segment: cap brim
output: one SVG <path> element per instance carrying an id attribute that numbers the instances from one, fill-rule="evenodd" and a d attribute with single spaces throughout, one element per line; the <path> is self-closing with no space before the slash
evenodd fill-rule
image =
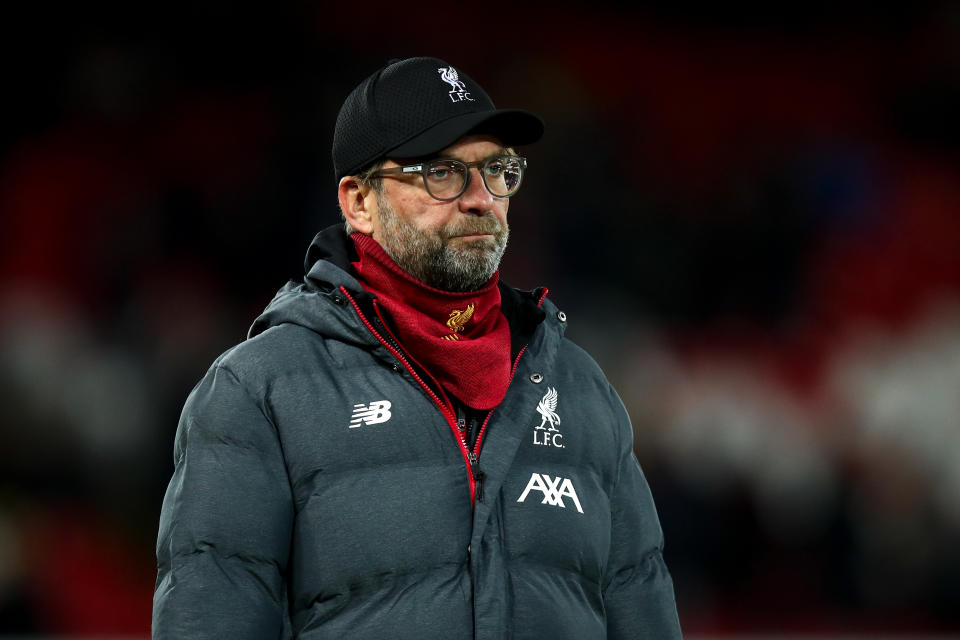
<path id="1" fill-rule="evenodd" d="M 544 131 L 544 124 L 539 117 L 528 111 L 516 109 L 497 110 L 463 114 L 438 123 L 385 153 L 386 157 L 401 158 L 417 158 L 432 155 L 450 146 L 463 137 L 470 134 L 484 134 L 493 136 L 508 146 L 530 144 L 540 140 Z"/>

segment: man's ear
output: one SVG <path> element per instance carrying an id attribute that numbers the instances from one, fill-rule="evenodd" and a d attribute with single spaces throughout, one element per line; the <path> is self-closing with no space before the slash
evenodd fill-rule
<path id="1" fill-rule="evenodd" d="M 374 206 L 375 196 L 370 186 L 363 183 L 354 176 L 346 176 L 340 180 L 338 188 L 338 196 L 340 207 L 345 219 L 355 231 L 369 235 L 373 234 L 372 210 Z"/>

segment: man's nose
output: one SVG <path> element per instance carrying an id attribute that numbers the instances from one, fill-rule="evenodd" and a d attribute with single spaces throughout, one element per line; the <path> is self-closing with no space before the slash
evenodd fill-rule
<path id="1" fill-rule="evenodd" d="M 489 212 L 493 209 L 495 198 L 487 189 L 483 182 L 480 168 L 475 167 L 470 169 L 470 182 L 465 191 L 459 199 L 459 206 L 462 213 L 471 213 L 477 215 L 483 215 Z"/>

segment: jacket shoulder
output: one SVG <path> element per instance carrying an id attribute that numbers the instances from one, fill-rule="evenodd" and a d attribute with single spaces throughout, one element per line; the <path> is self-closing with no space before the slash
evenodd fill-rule
<path id="1" fill-rule="evenodd" d="M 606 382 L 607 378 L 605 373 L 601 367 L 591 355 L 582 347 L 570 339 L 565 337 L 560 341 L 559 348 L 559 356 L 566 366 L 575 366 L 585 373 L 601 378 Z"/>
<path id="2" fill-rule="evenodd" d="M 324 337 L 305 327 L 291 323 L 285 323 L 272 326 L 228 349 L 215 360 L 212 367 L 223 366 L 243 379 L 267 375 L 278 368 L 296 361 L 296 354 L 301 352 L 307 345 L 324 341 Z"/>

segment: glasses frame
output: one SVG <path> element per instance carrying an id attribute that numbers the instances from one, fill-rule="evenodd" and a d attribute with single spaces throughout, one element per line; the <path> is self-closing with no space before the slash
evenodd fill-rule
<path id="1" fill-rule="evenodd" d="M 414 164 L 382 169 L 370 175 L 369 178 L 374 178 L 392 175 L 404 175 L 419 174 L 423 181 L 424 187 L 428 194 L 436 200 L 445 201 L 457 200 L 469 187 L 472 179 L 472 168 L 478 168 L 485 189 L 493 196 L 497 198 L 510 198 L 518 192 L 522 183 L 524 174 L 527 168 L 527 159 L 523 156 L 507 154 L 499 154 L 483 160 L 471 162 L 465 162 L 451 158 L 438 158 L 428 161 Z M 464 185 L 456 195 L 442 198 L 437 196 L 431 191 L 427 179 L 427 173 L 432 163 L 448 163 L 466 167 Z M 497 195 L 492 191 L 487 183 L 485 169 L 488 164 L 505 158 L 520 161 L 520 179 L 514 191 L 507 195 Z"/>

